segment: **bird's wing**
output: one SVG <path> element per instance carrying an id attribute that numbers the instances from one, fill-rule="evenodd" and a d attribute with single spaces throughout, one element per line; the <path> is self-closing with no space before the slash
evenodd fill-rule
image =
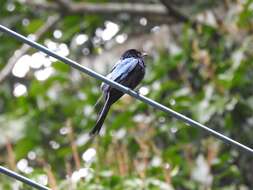
<path id="1" fill-rule="evenodd" d="M 107 78 L 108 78 L 115 81 L 119 82 L 123 79 L 135 68 L 138 63 L 138 59 L 134 58 L 128 58 L 121 60 L 114 66 L 112 70 L 107 76 Z"/>
<path id="2" fill-rule="evenodd" d="M 127 59 L 120 60 L 115 64 L 111 71 L 106 77 L 111 80 L 118 82 L 122 81 L 128 74 L 129 73 L 133 70 L 138 63 L 138 59 L 134 58 L 125 58 Z M 105 92 L 108 87 L 109 89 L 109 85 L 105 84 L 107 83 L 102 83 L 101 88 Z"/>

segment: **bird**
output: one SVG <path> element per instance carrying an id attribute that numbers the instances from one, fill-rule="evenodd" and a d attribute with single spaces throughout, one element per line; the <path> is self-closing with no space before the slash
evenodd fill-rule
<path id="1" fill-rule="evenodd" d="M 109 74 L 105 77 L 127 87 L 133 90 L 142 80 L 144 78 L 145 72 L 145 65 L 144 58 L 147 54 L 146 53 L 142 53 L 139 51 L 135 49 L 127 49 L 121 56 L 119 60 L 113 67 Z M 95 126 L 92 129 L 89 134 L 92 136 L 98 135 L 100 131 L 107 115 L 111 106 L 124 95 L 124 93 L 112 87 L 108 84 L 104 83 L 102 83 L 101 88 L 103 94 L 102 96 L 104 100 L 104 104 L 101 109 L 98 115 Z"/>

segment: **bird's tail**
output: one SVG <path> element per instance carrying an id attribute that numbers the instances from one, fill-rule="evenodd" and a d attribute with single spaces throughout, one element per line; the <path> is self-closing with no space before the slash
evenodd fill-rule
<path id="1" fill-rule="evenodd" d="M 96 124 L 92 129 L 89 134 L 92 136 L 97 135 L 99 132 L 103 124 L 108 112 L 109 112 L 110 106 L 111 106 L 111 102 L 109 100 L 110 96 L 108 94 L 108 97 L 107 97 L 104 105 L 99 114 L 99 116 L 97 120 Z"/>

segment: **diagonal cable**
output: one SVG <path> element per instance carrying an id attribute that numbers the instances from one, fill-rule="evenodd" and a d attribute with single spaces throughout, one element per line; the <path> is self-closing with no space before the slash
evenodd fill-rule
<path id="1" fill-rule="evenodd" d="M 26 184 L 31 186 L 32 187 L 36 188 L 40 190 L 49 190 L 51 189 L 38 183 L 30 179 L 23 176 L 8 169 L 2 166 L 0 166 L 0 173 L 2 173 L 8 176 L 16 179 Z"/>
<path id="2" fill-rule="evenodd" d="M 109 79 L 102 75 L 97 73 L 90 69 L 85 67 L 74 61 L 68 58 L 61 56 L 45 47 L 27 38 L 16 32 L 11 30 L 4 26 L 0 25 L 0 31 L 1 31 L 17 39 L 18 40 L 31 46 L 38 50 L 43 52 L 65 63 L 82 72 L 87 74 L 92 77 L 100 80 L 121 91 L 141 101 L 174 117 L 184 122 L 193 127 L 199 128 L 208 133 L 228 144 L 236 147 L 240 150 L 244 151 L 252 155 L 253 155 L 253 149 L 230 138 L 206 126 L 171 109 L 157 102 L 142 95 L 141 95 L 134 91 L 116 82 Z"/>

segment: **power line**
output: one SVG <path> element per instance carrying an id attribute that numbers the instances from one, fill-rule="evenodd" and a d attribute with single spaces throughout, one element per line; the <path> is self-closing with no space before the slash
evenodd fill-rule
<path id="1" fill-rule="evenodd" d="M 40 190 L 49 190 L 51 189 L 38 183 L 30 179 L 23 176 L 8 169 L 2 166 L 0 166 L 0 173 L 2 173 L 16 179 L 25 183 L 28 185 L 29 185 Z"/>
<path id="2" fill-rule="evenodd" d="M 38 50 L 43 52 L 67 64 L 80 71 L 89 75 L 94 78 L 98 79 L 123 92 L 130 95 L 143 102 L 152 106 L 153 107 L 162 111 L 169 114 L 174 117 L 184 122 L 193 127 L 197 127 L 218 138 L 224 142 L 231 145 L 236 146 L 240 150 L 244 150 L 244 151 L 253 155 L 253 149 L 234 140 L 204 125 L 173 110 L 157 102 L 142 95 L 141 95 L 134 91 L 114 81 L 110 80 L 104 76 L 95 72 L 92 70 L 83 66 L 76 62 L 68 58 L 64 57 L 63 57 L 43 46 L 11 30 L 4 26 L 0 25 L 0 31 L 4 32 L 20 41 L 21 41 L 33 47 Z"/>

